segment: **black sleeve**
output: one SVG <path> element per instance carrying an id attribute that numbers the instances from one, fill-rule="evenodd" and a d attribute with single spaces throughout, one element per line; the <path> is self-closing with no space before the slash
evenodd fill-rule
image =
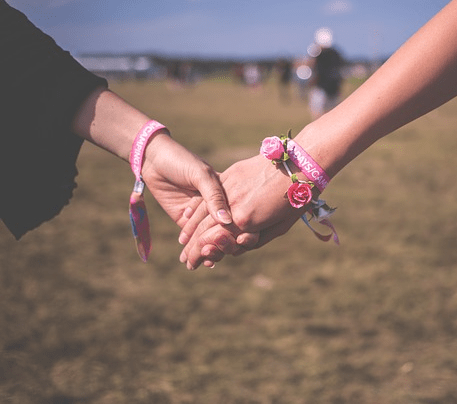
<path id="1" fill-rule="evenodd" d="M 57 215 L 69 201 L 76 186 L 75 179 L 77 174 L 76 161 L 83 140 L 72 133 L 70 129 L 73 116 L 81 104 L 94 89 L 101 86 L 106 87 L 107 82 L 84 69 L 71 55 L 57 46 L 54 40 L 35 27 L 23 14 L 9 6 L 4 0 L 0 0 L 0 206 L 0 217 L 13 234 L 18 239 L 28 231 Z"/>

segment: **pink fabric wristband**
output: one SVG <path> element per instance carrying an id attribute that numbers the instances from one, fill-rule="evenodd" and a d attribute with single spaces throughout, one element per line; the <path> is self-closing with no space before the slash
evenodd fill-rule
<path id="1" fill-rule="evenodd" d="M 314 183 L 321 193 L 322 193 L 325 188 L 330 180 L 329 176 L 326 173 L 314 160 L 301 146 L 291 139 L 287 140 L 287 149 L 286 151 L 290 159 L 310 181 L 314 182 Z"/>
<path id="2" fill-rule="evenodd" d="M 275 164 L 281 163 L 293 181 L 286 194 L 291 205 L 295 208 L 300 208 L 306 205 L 306 211 L 301 217 L 304 222 L 321 241 L 328 241 L 333 237 L 334 243 L 339 244 L 339 239 L 336 231 L 332 224 L 328 219 L 336 209 L 328 206 L 324 200 L 318 199 L 313 199 L 311 188 L 314 184 L 322 193 L 329 181 L 329 177 L 325 172 L 303 148 L 291 139 L 289 130 L 288 136 L 274 136 L 265 138 L 260 149 L 260 153 Z M 306 214 L 311 214 L 311 218 L 330 228 L 332 232 L 327 235 L 323 235 L 313 229 Z M 297 166 L 304 175 L 308 178 L 309 182 L 299 180 L 291 171 L 287 163 L 289 159 Z"/>
<path id="3" fill-rule="evenodd" d="M 150 120 L 152 121 L 147 122 L 138 133 L 133 143 L 129 159 L 132 170 L 135 176 L 137 181 L 141 178 L 141 171 L 144 155 L 145 150 L 148 143 L 152 135 L 161 129 L 166 128 L 165 126 L 154 120 Z"/>
<path id="4" fill-rule="evenodd" d="M 143 162 L 145 150 L 151 138 L 157 131 L 166 127 L 155 120 L 151 120 L 144 125 L 137 135 L 133 143 L 129 159 L 132 170 L 135 176 L 135 183 L 133 191 L 130 197 L 129 206 L 129 213 L 133 235 L 135 239 L 138 253 L 143 261 L 146 262 L 152 247 L 149 223 L 146 207 L 144 200 L 144 183 L 141 176 L 141 170 Z"/>

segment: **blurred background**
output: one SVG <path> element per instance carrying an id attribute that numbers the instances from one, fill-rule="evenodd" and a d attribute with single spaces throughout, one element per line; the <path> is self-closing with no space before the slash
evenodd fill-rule
<path id="1" fill-rule="evenodd" d="M 0 223 L 0 403 L 102 404 L 113 403 L 282 403 L 406 403 L 449 404 L 457 402 L 457 255 L 456 194 L 454 152 L 457 148 L 457 101 L 452 101 L 378 142 L 337 176 L 325 192 L 325 200 L 339 208 L 334 218 L 342 246 L 319 242 L 301 223 L 260 250 L 236 258 L 227 257 L 212 270 L 204 268 L 189 273 L 179 261 L 178 229 L 151 197 L 147 197 L 154 249 L 146 266 L 137 256 L 128 218 L 128 200 L 133 178 L 127 165 L 86 142 L 78 159 L 78 185 L 71 203 L 58 217 L 16 241 Z M 140 0 L 133 2 L 117 0 L 8 0 L 88 69 L 108 79 L 111 88 L 148 115 L 166 124 L 176 139 L 221 171 L 236 161 L 257 154 L 263 137 L 299 130 L 358 88 L 400 45 L 448 2 L 443 0 L 381 1 L 377 0 L 281 1 Z"/>

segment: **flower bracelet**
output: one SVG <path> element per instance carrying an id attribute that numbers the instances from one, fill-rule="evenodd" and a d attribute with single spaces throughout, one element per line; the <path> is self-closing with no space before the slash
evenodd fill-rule
<path id="1" fill-rule="evenodd" d="M 336 209 L 328 206 L 324 200 L 319 199 L 315 200 L 312 192 L 314 185 L 321 192 L 324 190 L 330 179 L 325 172 L 312 158 L 303 148 L 291 139 L 291 133 L 289 129 L 287 136 L 282 135 L 281 137 L 276 136 L 268 137 L 263 140 L 260 152 L 263 156 L 272 161 L 274 165 L 282 164 L 288 174 L 291 178 L 292 182 L 285 195 L 293 207 L 298 209 L 306 206 L 306 211 L 301 217 L 305 224 L 312 230 L 316 237 L 323 241 L 328 241 L 333 237 L 334 243 L 339 244 L 339 239 L 335 229 L 329 220 L 329 218 Z M 310 223 L 311 218 L 331 229 L 331 233 L 327 235 L 322 235 L 313 228 Z M 300 181 L 296 174 L 292 173 L 288 165 L 289 160 L 293 162 L 309 180 L 307 181 Z M 306 215 L 310 214 L 310 220 Z"/>

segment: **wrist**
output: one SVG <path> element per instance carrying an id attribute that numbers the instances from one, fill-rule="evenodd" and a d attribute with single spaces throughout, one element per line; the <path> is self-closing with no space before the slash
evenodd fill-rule
<path id="1" fill-rule="evenodd" d="M 327 174 L 330 179 L 336 175 L 334 156 L 332 154 L 332 148 L 328 145 L 324 135 L 323 134 L 314 122 L 313 122 L 302 129 L 293 140 L 306 151 Z"/>
<path id="2" fill-rule="evenodd" d="M 129 104 L 116 94 L 104 88 L 98 88 L 90 94 L 80 107 L 73 118 L 72 129 L 74 133 L 122 159 L 128 162 L 132 145 L 137 134 L 141 129 L 150 119 L 144 114 Z"/>
<path id="3" fill-rule="evenodd" d="M 144 193 L 145 183 L 142 177 L 143 162 L 145 157 L 145 153 L 148 145 L 157 135 L 160 130 L 166 130 L 165 126 L 154 120 L 150 120 L 144 124 L 138 132 L 133 141 L 129 155 L 129 161 L 133 172 L 135 176 L 135 182 L 133 190 L 130 197 L 129 209 L 129 213 L 132 229 L 138 252 L 143 261 L 146 262 L 151 248 L 151 241 L 147 211 L 144 199 Z"/>
<path id="4" fill-rule="evenodd" d="M 148 143 L 145 148 L 142 172 L 146 175 L 150 176 L 153 171 L 154 173 L 154 168 L 160 165 L 160 158 L 173 159 L 173 156 L 168 156 L 170 144 L 175 144 L 176 142 L 171 138 L 169 130 L 166 127 L 157 131 L 155 135 Z"/>
<path id="5" fill-rule="evenodd" d="M 306 126 L 294 139 L 297 143 L 309 153 L 313 158 L 325 171 L 331 179 L 359 154 L 375 141 L 371 124 L 364 119 L 354 120 L 347 108 L 340 104 L 332 110 Z"/>
<path id="6" fill-rule="evenodd" d="M 263 141 L 259 157 L 265 166 L 263 177 L 266 178 L 266 183 L 269 184 L 269 188 L 280 192 L 276 195 L 281 198 L 281 205 L 293 207 L 292 212 L 296 212 L 302 215 L 306 210 L 313 199 L 317 199 L 320 193 L 318 188 L 300 169 L 284 151 L 286 146 L 281 145 L 278 137 L 270 137 Z M 274 151 L 275 149 L 280 151 L 283 157 L 275 158 L 279 152 Z"/>
<path id="7" fill-rule="evenodd" d="M 159 135 L 159 131 L 162 135 L 162 133 L 168 132 L 167 128 L 160 123 L 154 120 L 150 120 L 145 124 L 137 134 L 132 144 L 130 153 L 129 157 L 129 161 L 133 172 L 136 176 L 137 180 L 141 178 L 143 162 L 144 162 L 146 155 L 146 151 L 151 142 Z"/>
<path id="8" fill-rule="evenodd" d="M 300 213 L 303 220 L 318 238 L 324 241 L 328 241 L 333 236 L 335 243 L 339 243 L 337 234 L 333 226 L 328 220 L 335 210 L 327 205 L 325 201 L 318 198 L 319 194 L 324 190 L 330 180 L 330 178 L 324 169 L 315 161 L 311 155 L 300 146 L 297 142 L 291 139 L 290 130 L 287 136 L 274 136 L 265 138 L 260 149 L 260 154 L 268 160 L 272 161 L 274 165 L 280 169 L 283 168 L 293 183 L 289 187 L 286 194 L 291 206 L 296 209 L 304 208 L 305 213 Z M 327 226 L 332 230 L 331 234 L 325 236 L 315 231 L 310 224 L 307 214 L 318 222 Z M 300 180 L 297 173 L 298 169 L 301 173 L 307 180 Z M 293 162 L 292 169 L 288 164 Z"/>
<path id="9" fill-rule="evenodd" d="M 284 172 L 285 175 L 288 179 L 288 183 L 290 187 L 291 176 L 290 174 L 294 175 L 298 182 L 309 182 L 310 180 L 300 169 L 297 165 L 296 166 L 290 158 L 286 163 L 289 169 L 288 172 L 285 167 L 281 167 L 281 171 Z M 318 199 L 318 198 L 321 193 L 317 186 L 313 186 L 312 191 L 313 199 Z"/>
<path id="10" fill-rule="evenodd" d="M 293 182 L 309 183 L 312 187 L 316 187 L 320 193 L 324 190 L 330 180 L 329 176 L 322 168 L 296 141 L 292 139 L 290 129 L 287 135 L 273 136 L 265 138 L 260 149 L 260 154 L 273 162 L 278 167 L 283 167 L 287 173 L 291 178 Z"/>

